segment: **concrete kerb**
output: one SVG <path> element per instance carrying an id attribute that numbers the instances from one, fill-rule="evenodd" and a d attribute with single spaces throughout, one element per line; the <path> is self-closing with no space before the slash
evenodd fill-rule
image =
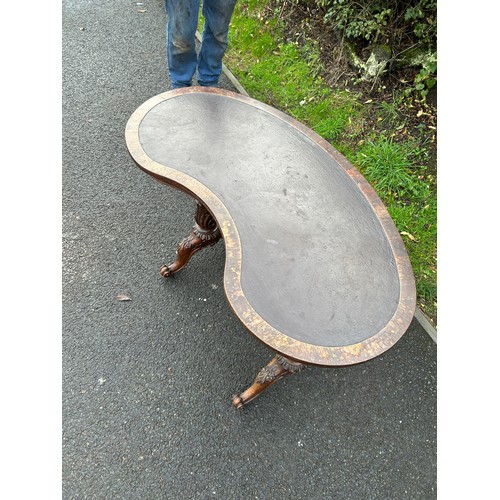
<path id="1" fill-rule="evenodd" d="M 417 307 L 415 313 L 415 318 L 437 345 L 437 331 L 430 322 L 420 308 Z M 228 78 L 238 91 L 238 92 L 242 94 L 250 97 L 244 88 L 234 75 L 224 63 L 223 65 L 223 72 Z M 201 42 L 201 35 L 197 30 L 196 35 L 199 42 Z"/>
<path id="2" fill-rule="evenodd" d="M 437 345 L 437 331 L 427 318 L 418 306 L 415 313 L 415 317 L 420 324 L 433 340 Z"/>
<path id="3" fill-rule="evenodd" d="M 231 82 L 236 88 L 238 92 L 246 96 L 250 97 L 249 95 L 244 88 L 232 73 L 227 67 L 224 63 L 223 65 L 223 71 Z"/>

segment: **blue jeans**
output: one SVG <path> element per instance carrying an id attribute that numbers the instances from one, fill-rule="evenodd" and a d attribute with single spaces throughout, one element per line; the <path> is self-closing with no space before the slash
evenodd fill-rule
<path id="1" fill-rule="evenodd" d="M 198 68 L 198 84 L 204 86 L 216 86 L 222 71 L 222 59 L 227 47 L 229 25 L 235 5 L 237 0 L 203 0 L 202 12 L 205 20 L 199 54 L 197 56 L 195 37 L 199 17 L 200 0 L 165 0 L 165 5 L 168 17 L 167 28 L 167 59 L 172 88 L 187 87 L 191 85 L 193 76 Z"/>

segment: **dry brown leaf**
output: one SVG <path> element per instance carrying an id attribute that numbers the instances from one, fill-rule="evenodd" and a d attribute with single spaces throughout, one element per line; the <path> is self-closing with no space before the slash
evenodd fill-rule
<path id="1" fill-rule="evenodd" d="M 411 234 L 407 232 L 403 231 L 402 233 L 401 231 L 401 235 L 403 235 L 407 236 L 410 240 L 415 241 L 416 241 L 416 238 Z"/>

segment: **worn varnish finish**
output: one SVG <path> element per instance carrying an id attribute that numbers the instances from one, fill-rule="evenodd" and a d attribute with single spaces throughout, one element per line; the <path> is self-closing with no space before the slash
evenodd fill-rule
<path id="1" fill-rule="evenodd" d="M 415 285 L 405 247 L 384 205 L 361 174 L 325 140 L 290 117 L 271 107 L 247 97 L 217 89 L 193 87 L 160 94 L 147 101 L 134 112 L 126 127 L 127 146 L 137 165 L 159 181 L 183 190 L 195 198 L 215 222 L 225 243 L 226 255 L 224 282 L 227 298 L 236 315 L 253 335 L 290 361 L 321 366 L 349 365 L 371 359 L 391 347 L 407 329 L 415 310 Z M 177 262 L 177 270 L 186 263 Z"/>

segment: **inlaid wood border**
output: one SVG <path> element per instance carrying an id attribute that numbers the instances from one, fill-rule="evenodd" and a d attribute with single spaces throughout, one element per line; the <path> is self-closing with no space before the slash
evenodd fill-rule
<path id="1" fill-rule="evenodd" d="M 371 186 L 355 167 L 324 139 L 310 129 L 286 114 L 255 99 L 225 90 L 207 87 L 190 87 L 166 92 L 153 97 L 142 104 L 131 116 L 126 125 L 125 138 L 130 155 L 138 167 L 160 182 L 181 190 L 203 203 L 218 223 L 225 243 L 226 257 L 224 273 L 224 288 L 229 304 L 241 322 L 254 336 L 276 352 L 299 362 L 322 366 L 343 366 L 364 362 L 381 354 L 394 345 L 406 331 L 414 315 L 416 304 L 415 282 L 410 262 L 402 239 L 385 206 Z M 400 283 L 400 296 L 396 311 L 385 327 L 371 337 L 361 342 L 346 346 L 318 346 L 293 339 L 270 325 L 256 312 L 248 301 L 241 287 L 241 273 L 242 251 L 240 238 L 234 220 L 222 201 L 202 183 L 190 176 L 168 166 L 155 162 L 144 152 L 139 139 L 140 124 L 147 113 L 161 102 L 187 94 L 204 92 L 240 101 L 270 114 L 295 128 L 319 146 L 339 164 L 357 185 L 374 211 L 386 235 L 395 259 Z"/>

